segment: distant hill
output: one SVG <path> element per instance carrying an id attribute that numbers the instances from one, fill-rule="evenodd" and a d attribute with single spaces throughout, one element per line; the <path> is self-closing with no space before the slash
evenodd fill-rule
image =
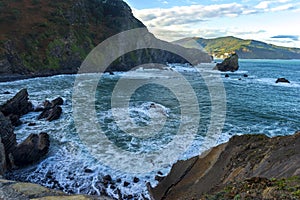
<path id="1" fill-rule="evenodd" d="M 245 40 L 230 36 L 228 37 L 223 37 L 211 39 L 197 38 L 198 37 L 191 38 L 187 38 L 175 41 L 173 43 L 181 45 L 187 47 L 192 47 L 196 45 L 192 43 L 194 41 L 207 51 L 211 55 L 218 58 L 222 58 L 233 52 L 236 52 L 240 58 L 249 59 L 300 59 L 300 48 L 291 48 L 278 46 L 254 40 Z"/>

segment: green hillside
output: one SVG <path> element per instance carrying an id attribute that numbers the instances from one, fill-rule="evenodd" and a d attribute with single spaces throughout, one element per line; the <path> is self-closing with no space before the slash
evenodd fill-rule
<path id="1" fill-rule="evenodd" d="M 203 47 L 207 52 L 215 57 L 220 58 L 225 57 L 232 52 L 236 52 L 240 58 L 249 59 L 300 59 L 300 48 L 294 48 L 282 47 L 254 40 L 245 40 L 230 36 L 228 37 L 223 37 L 211 39 L 197 38 L 187 38 L 180 40 L 174 42 L 174 43 L 183 45 L 191 43 L 191 40 L 195 41 Z"/>

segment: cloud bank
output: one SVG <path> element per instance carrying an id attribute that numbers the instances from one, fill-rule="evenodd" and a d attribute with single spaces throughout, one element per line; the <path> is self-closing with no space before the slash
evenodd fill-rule
<path id="1" fill-rule="evenodd" d="M 261 28 L 255 29 L 251 27 L 241 30 L 238 28 L 229 28 L 225 26 L 215 26 L 216 28 L 209 27 L 207 24 L 211 25 L 215 22 L 225 18 L 232 19 L 244 16 L 253 16 L 257 14 L 272 13 L 288 11 L 298 12 L 300 7 L 300 2 L 293 0 L 275 0 L 259 1 L 256 3 L 252 1 L 243 0 L 232 3 L 220 4 L 215 0 L 215 4 L 211 5 L 206 5 L 192 4 L 188 6 L 178 6 L 170 8 L 157 8 L 137 10 L 133 9 L 134 15 L 144 23 L 157 37 L 165 40 L 172 41 L 186 37 L 200 36 L 209 38 L 232 35 L 237 35 L 252 36 L 255 34 L 261 34 L 268 31 Z M 271 39 L 280 39 L 275 36 Z"/>

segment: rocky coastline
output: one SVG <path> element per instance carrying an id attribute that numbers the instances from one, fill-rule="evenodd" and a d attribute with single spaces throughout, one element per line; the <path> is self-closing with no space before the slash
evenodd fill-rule
<path id="1" fill-rule="evenodd" d="M 293 135 L 289 136 L 281 136 L 270 138 L 264 135 L 245 135 L 232 137 L 229 142 L 222 144 L 211 149 L 199 156 L 183 161 L 178 161 L 172 168 L 171 172 L 159 182 L 157 186 L 153 188 L 148 184 L 149 191 L 153 199 L 237 199 L 300 199 L 300 130 Z M 282 188 L 279 184 L 283 184 Z"/>
<path id="2" fill-rule="evenodd" d="M 289 136 L 281 136 L 270 138 L 264 135 L 245 135 L 232 137 L 229 142 L 219 145 L 196 157 L 183 161 L 178 161 L 172 168 L 171 172 L 165 177 L 157 176 L 156 179 L 160 182 L 157 186 L 153 188 L 148 184 L 149 193 L 153 199 L 214 199 L 217 197 L 223 199 L 233 199 L 236 197 L 258 199 L 278 199 L 283 195 L 288 199 L 295 199 L 300 198 L 300 130 L 293 135 Z M 47 153 L 51 145 L 49 141 L 49 136 L 47 133 L 31 134 L 21 143 L 17 145 L 13 123 L 16 126 L 23 122 L 18 122 L 19 117 L 30 112 L 41 112 L 39 119 L 45 118 L 49 121 L 49 112 L 63 104 L 63 99 L 57 98 L 51 101 L 45 101 L 41 105 L 34 107 L 29 100 L 27 90 L 23 89 L 4 104 L 0 106 L 0 172 L 3 176 L 7 170 L 13 170 L 41 160 Z M 50 189 L 31 183 L 24 183 L 2 179 L 0 181 L 0 197 L 7 199 L 58 199 L 62 198 L 67 199 L 111 199 L 105 196 L 71 195 L 55 190 Z M 111 181 L 109 174 L 105 181 Z M 280 184 L 285 185 L 281 187 Z"/>

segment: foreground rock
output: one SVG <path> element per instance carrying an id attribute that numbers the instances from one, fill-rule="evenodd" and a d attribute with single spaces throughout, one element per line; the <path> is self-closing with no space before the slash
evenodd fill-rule
<path id="1" fill-rule="evenodd" d="M 31 199 L 48 200 L 62 200 L 60 199 L 69 200 L 111 200 L 111 198 L 105 197 L 82 195 L 68 195 L 62 192 L 56 190 L 52 190 L 41 186 L 36 184 L 11 181 L 2 179 L 0 179 L 0 199 L 7 200 L 27 200 Z"/>
<path id="2" fill-rule="evenodd" d="M 278 78 L 276 81 L 276 83 L 290 83 L 290 81 L 286 80 L 288 79 L 282 78 Z"/>
<path id="3" fill-rule="evenodd" d="M 214 68 L 214 70 L 218 70 L 224 72 L 229 71 L 233 72 L 238 70 L 239 69 L 238 60 L 238 55 L 236 54 L 232 54 L 231 56 L 227 58 L 221 63 L 217 63 L 217 64 Z"/>
<path id="4" fill-rule="evenodd" d="M 31 134 L 21 143 L 17 145 L 16 137 L 13 131 L 13 127 L 10 121 L 0 112 L 0 160 L 1 164 L 0 171 L 0 175 L 5 173 L 6 169 L 17 167 L 22 167 L 35 162 L 39 160 L 48 153 L 49 147 L 50 146 L 49 135 L 46 133 L 40 133 L 39 135 L 35 134 Z"/>
<path id="5" fill-rule="evenodd" d="M 208 194 L 222 190 L 227 185 L 231 182 L 237 182 L 254 177 L 275 178 L 284 178 L 296 176 L 300 176 L 300 131 L 291 136 L 287 136 L 271 138 L 263 135 L 252 135 L 236 136 L 231 139 L 228 143 L 222 144 L 201 155 L 185 161 L 178 161 L 172 168 L 170 174 L 166 177 L 154 188 L 149 187 L 149 191 L 153 199 L 200 199 L 204 194 Z"/>

